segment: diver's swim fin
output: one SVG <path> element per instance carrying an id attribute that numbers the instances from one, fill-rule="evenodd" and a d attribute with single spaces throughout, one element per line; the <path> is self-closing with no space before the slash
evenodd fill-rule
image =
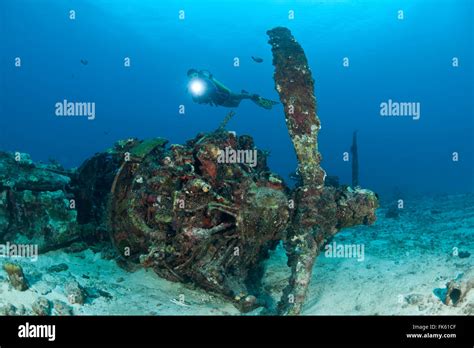
<path id="1" fill-rule="evenodd" d="M 264 97 L 256 96 L 256 98 L 252 98 L 252 101 L 258 105 L 268 110 L 272 109 L 273 105 L 279 104 L 278 103 L 278 102 L 263 98 Z"/>

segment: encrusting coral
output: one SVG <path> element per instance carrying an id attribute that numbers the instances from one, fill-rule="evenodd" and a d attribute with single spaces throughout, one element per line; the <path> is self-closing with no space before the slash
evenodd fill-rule
<path id="1" fill-rule="evenodd" d="M 166 149 L 161 143 L 141 159 L 124 162 L 113 183 L 109 205 L 109 218 L 113 241 L 125 261 L 139 262 L 146 267 L 153 268 L 160 276 L 174 281 L 191 282 L 211 291 L 220 293 L 231 299 L 243 310 L 249 310 L 257 305 L 258 285 L 250 280 L 257 272 L 269 249 L 274 248 L 281 238 L 289 219 L 289 212 L 285 186 L 282 180 L 275 180 L 277 176 L 267 169 L 265 153 L 255 148 L 250 137 L 219 130 L 213 133 L 199 135 L 184 145 L 173 145 Z M 217 163 L 218 156 L 226 147 L 238 151 L 255 151 L 259 164 L 253 167 L 245 163 Z"/>
<path id="2" fill-rule="evenodd" d="M 27 154 L 19 153 L 13 154 L 0 151 L 0 243 L 27 243 L 37 245 L 42 252 L 63 246 L 79 238 L 80 233 L 77 222 L 77 212 L 71 206 L 73 196 L 67 192 L 67 188 L 71 181 L 72 171 L 67 171 L 55 164 L 34 164 Z"/>
<path id="3" fill-rule="evenodd" d="M 270 38 L 269 42 L 272 47 L 275 85 L 285 110 L 286 124 L 298 159 L 298 172 L 301 178 L 301 184 L 294 192 L 295 214 L 289 227 L 285 245 L 288 257 L 288 264 L 292 270 L 288 286 L 285 289 L 278 307 L 279 314 L 300 314 L 302 309 L 311 277 L 314 261 L 321 247 L 341 228 L 362 224 L 372 224 L 375 220 L 375 210 L 379 204 L 374 192 L 357 188 L 325 186 L 326 173 L 320 166 L 321 156 L 318 150 L 318 134 L 321 127 L 316 111 L 316 100 L 314 94 L 314 84 L 304 51 L 287 28 L 277 27 L 267 32 Z"/>
<path id="4" fill-rule="evenodd" d="M 10 283 L 16 290 L 23 291 L 28 290 L 29 286 L 21 266 L 17 264 L 8 262 L 3 265 L 3 268 L 7 274 Z"/>
<path id="5" fill-rule="evenodd" d="M 272 46 L 275 84 L 285 111 L 285 119 L 298 161 L 298 186 L 291 191 L 280 176 L 271 172 L 267 165 L 267 152 L 257 149 L 251 136 L 226 131 L 225 127 L 234 114 L 230 112 L 215 132 L 201 133 L 184 144 L 167 145 L 167 140 L 160 138 L 141 140 L 131 138 L 117 142 L 114 147 L 88 159 L 76 170 L 67 171 L 56 165 L 33 164 L 26 155 L 18 162 L 12 154 L 0 153 L 0 241 L 28 240 L 42 245 L 41 251 L 64 247 L 78 241 L 91 245 L 106 244 L 115 250 L 120 264 L 127 268 L 148 267 L 166 279 L 192 284 L 227 297 L 244 312 L 261 305 L 268 305 L 261 286 L 263 263 L 271 251 L 283 240 L 292 274 L 278 306 L 278 314 L 299 314 L 302 310 L 314 263 L 321 247 L 342 228 L 374 222 L 378 200 L 373 192 L 357 187 L 339 185 L 337 178 L 328 177 L 320 165 L 321 155 L 318 150 L 318 134 L 321 127 L 316 112 L 313 81 L 303 50 L 286 28 L 276 28 L 267 32 Z M 5 267 L 13 287 L 25 291 L 27 284 L 21 268 L 8 263 Z M 66 290 L 70 303 L 83 303 L 87 297 L 78 283 L 68 283 Z M 48 313 L 51 305 L 43 301 L 36 304 L 37 313 Z M 62 304 L 54 303 L 54 310 L 66 314 L 70 313 Z"/>

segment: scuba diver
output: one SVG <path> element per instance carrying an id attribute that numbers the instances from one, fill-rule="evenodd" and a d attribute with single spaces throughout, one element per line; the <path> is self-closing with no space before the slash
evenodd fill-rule
<path id="1" fill-rule="evenodd" d="M 199 71 L 195 69 L 191 69 L 186 73 L 189 79 L 188 90 L 191 93 L 193 101 L 202 104 L 209 104 L 213 106 L 235 107 L 239 106 L 240 102 L 245 99 L 249 99 L 261 107 L 270 110 L 277 102 L 266 99 L 256 94 L 251 94 L 243 90 L 240 94 L 236 94 L 213 77 L 213 76 L 209 71 L 205 70 Z"/>

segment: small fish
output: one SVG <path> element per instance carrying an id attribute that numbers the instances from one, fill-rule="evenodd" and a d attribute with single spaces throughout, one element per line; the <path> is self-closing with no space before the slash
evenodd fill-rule
<path id="1" fill-rule="evenodd" d="M 263 59 L 259 57 L 257 57 L 251 56 L 252 59 L 257 63 L 262 63 L 263 61 Z"/>
<path id="2" fill-rule="evenodd" d="M 88 65 L 88 61 L 85 59 L 81 59 L 80 62 L 84 65 Z"/>

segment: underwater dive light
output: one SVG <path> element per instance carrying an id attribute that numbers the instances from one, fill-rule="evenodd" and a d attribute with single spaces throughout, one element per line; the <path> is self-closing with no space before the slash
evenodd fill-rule
<path id="1" fill-rule="evenodd" d="M 191 80 L 189 84 L 189 89 L 192 94 L 197 97 L 201 96 L 205 93 L 206 89 L 205 83 L 202 79 L 198 78 L 195 78 Z"/>

